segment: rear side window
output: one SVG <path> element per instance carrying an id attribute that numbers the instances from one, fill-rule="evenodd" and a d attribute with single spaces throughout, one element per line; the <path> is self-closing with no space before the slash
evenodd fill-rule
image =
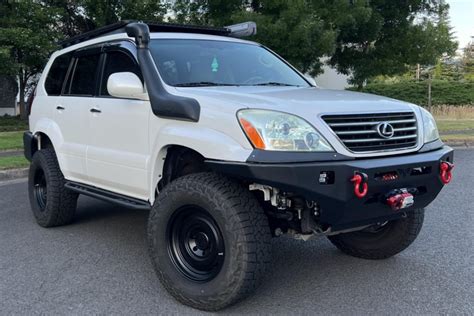
<path id="1" fill-rule="evenodd" d="M 45 82 L 45 88 L 48 95 L 53 96 L 58 96 L 61 94 L 63 83 L 66 77 L 72 55 L 72 53 L 67 53 L 69 54 L 64 54 L 57 57 L 54 61 L 50 69 Z"/>
<path id="2" fill-rule="evenodd" d="M 101 96 L 109 96 L 107 88 L 107 83 L 109 76 L 115 73 L 122 72 L 131 72 L 137 75 L 141 80 L 141 74 L 138 66 L 134 59 L 128 55 L 122 52 L 117 51 L 107 52 L 104 70 L 102 78 L 101 89 Z"/>
<path id="3" fill-rule="evenodd" d="M 96 80 L 96 75 L 97 69 L 99 62 L 100 57 L 99 53 L 94 55 L 88 55 L 82 56 L 77 59 L 75 68 L 72 76 L 72 80 L 70 86 L 70 90 L 69 94 L 74 95 L 84 95 L 91 96 L 95 94 Z"/>

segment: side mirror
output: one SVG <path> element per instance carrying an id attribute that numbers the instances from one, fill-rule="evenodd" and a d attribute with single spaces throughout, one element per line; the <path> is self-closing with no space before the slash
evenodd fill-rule
<path id="1" fill-rule="evenodd" d="M 120 73 L 115 73 L 109 76 L 107 83 L 107 89 L 110 95 L 115 97 L 122 98 L 130 98 L 134 99 L 147 100 L 148 98 L 143 85 L 141 81 L 138 76 L 133 73 L 129 72 L 118 72 Z"/>
<path id="2" fill-rule="evenodd" d="M 308 75 L 305 75 L 305 79 L 314 87 L 317 87 L 317 84 L 314 78 Z"/>

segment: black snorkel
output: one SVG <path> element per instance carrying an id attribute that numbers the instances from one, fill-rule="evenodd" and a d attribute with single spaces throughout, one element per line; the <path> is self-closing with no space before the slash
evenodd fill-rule
<path id="1" fill-rule="evenodd" d="M 139 65 L 145 82 L 153 113 L 158 117 L 198 122 L 200 115 L 200 105 L 197 100 L 190 98 L 170 94 L 165 88 L 149 49 L 150 33 L 148 25 L 140 22 L 135 22 L 126 25 L 125 29 L 128 36 L 135 38 L 137 49 L 137 56 Z"/>

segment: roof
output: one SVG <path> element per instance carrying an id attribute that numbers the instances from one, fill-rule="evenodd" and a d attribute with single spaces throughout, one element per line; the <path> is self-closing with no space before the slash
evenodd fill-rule
<path id="1" fill-rule="evenodd" d="M 150 30 L 150 33 L 157 32 L 170 32 L 191 33 L 226 36 L 230 35 L 231 31 L 226 28 L 219 28 L 203 26 L 163 23 L 150 22 L 144 21 L 148 26 Z M 138 22 L 130 20 L 119 21 L 119 22 L 96 29 L 73 37 L 59 42 L 59 45 L 65 48 L 92 39 L 103 36 L 121 33 L 125 33 L 125 26 L 131 23 Z"/>

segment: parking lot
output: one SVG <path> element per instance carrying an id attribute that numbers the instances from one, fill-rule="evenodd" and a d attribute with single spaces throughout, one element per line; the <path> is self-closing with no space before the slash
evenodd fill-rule
<path id="1" fill-rule="evenodd" d="M 447 186 L 426 212 L 424 228 L 415 243 L 404 252 L 393 258 L 383 261 L 370 261 L 348 257 L 339 252 L 324 237 L 304 242 L 283 238 L 273 240 L 273 269 L 255 295 L 223 312 L 237 314 L 435 314 L 474 314 L 474 187 L 474 149 L 455 152 L 456 167 L 453 182 Z M 194 314 L 199 313 L 176 302 L 159 284 L 148 257 L 145 239 L 147 213 L 120 208 L 84 197 L 80 198 L 75 222 L 71 225 L 52 229 L 45 229 L 37 226 L 29 208 L 25 179 L 0 184 L 0 314 L 152 314 L 167 313 Z"/>

